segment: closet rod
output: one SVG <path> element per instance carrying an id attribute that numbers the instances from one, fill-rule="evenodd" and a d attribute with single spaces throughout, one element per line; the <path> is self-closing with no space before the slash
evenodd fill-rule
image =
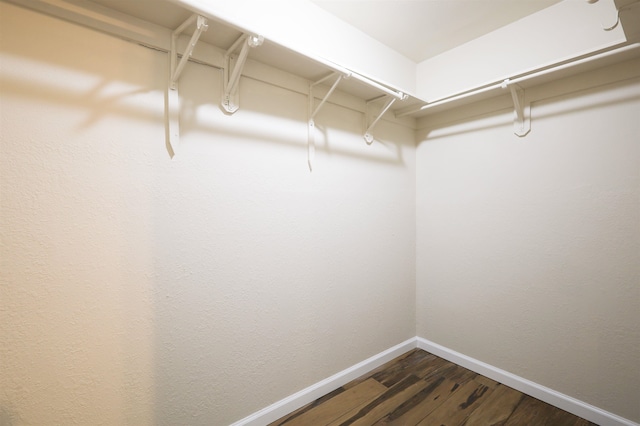
<path id="1" fill-rule="evenodd" d="M 541 68 L 517 77 L 505 79 L 499 82 L 453 95 L 445 97 L 418 107 L 412 107 L 396 111 L 395 117 L 398 118 L 410 115 L 427 110 L 434 107 L 499 89 L 504 89 L 504 83 L 515 84 L 539 77 L 576 66 L 619 54 L 625 53 L 636 49 L 640 47 L 640 43 L 634 43 L 621 47 L 613 48 L 578 59 L 567 62 L 554 66 Z"/>
<path id="2" fill-rule="evenodd" d="M 349 76 L 361 82 L 395 98 L 399 100 L 404 100 L 409 96 L 402 92 L 393 90 L 386 87 L 370 79 L 352 71 L 331 62 L 318 57 L 311 56 L 305 55 L 307 57 L 319 63 L 320 63 L 333 70 Z"/>

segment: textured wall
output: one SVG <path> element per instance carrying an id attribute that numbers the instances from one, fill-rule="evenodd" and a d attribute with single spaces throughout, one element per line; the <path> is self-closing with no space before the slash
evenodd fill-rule
<path id="1" fill-rule="evenodd" d="M 640 369 L 640 201 L 640 72 L 639 60 L 528 91 L 532 104 L 532 132 L 523 139 L 513 135 L 510 110 L 488 113 L 488 103 L 465 111 L 469 118 L 451 114 L 430 118 L 417 150 L 417 335 L 637 422 L 640 418 Z M 558 97 L 560 91 L 572 92 Z"/>
<path id="2" fill-rule="evenodd" d="M 241 110 L 229 118 L 218 109 L 220 73 L 211 68 L 189 63 L 180 88 L 185 99 L 181 151 L 170 161 L 164 139 L 163 102 L 167 55 L 9 5 L 1 3 L 1 119 L 0 372 L 0 423 L 11 425 L 77 424 L 82 425 L 226 425 L 415 335 L 415 213 L 414 130 L 382 121 L 376 133 L 382 142 L 367 146 L 361 137 L 362 113 L 328 104 L 318 118 L 320 141 L 313 174 L 306 167 L 306 96 L 244 78 L 241 83 Z"/>

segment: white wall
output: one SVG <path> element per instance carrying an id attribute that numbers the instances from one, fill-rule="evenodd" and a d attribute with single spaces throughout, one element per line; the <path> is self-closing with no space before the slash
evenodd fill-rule
<path id="1" fill-rule="evenodd" d="M 415 335 L 415 217 L 414 130 L 384 120 L 375 131 L 379 141 L 368 147 L 362 139 L 362 112 L 328 103 L 317 119 L 320 138 L 314 173 L 308 173 L 306 162 L 306 96 L 250 79 L 241 80 L 241 110 L 229 118 L 219 108 L 220 71 L 188 63 L 180 88 L 184 98 L 181 150 L 172 161 L 165 145 L 163 98 L 167 65 L 166 55 L 1 2 L 1 44 L 0 269 L 0 423 L 9 425 L 50 424 L 124 425 L 228 424 Z"/>
<path id="2" fill-rule="evenodd" d="M 640 371 L 637 364 L 640 357 L 640 143 L 640 61 L 635 61 L 526 91 L 532 102 L 532 131 L 524 139 L 513 135 L 512 109 L 491 110 L 492 102 L 422 119 L 417 155 L 417 335 L 477 359 L 636 422 L 640 421 Z"/>
<path id="3" fill-rule="evenodd" d="M 184 99 L 181 150 L 171 161 L 166 150 L 163 114 L 166 55 L 0 2 L 0 112 L 0 424 L 228 424 L 416 334 L 629 419 L 640 421 L 638 401 L 640 233 L 638 119 L 640 92 L 637 61 L 527 91 L 533 102 L 532 132 L 522 140 L 512 134 L 510 109 L 491 112 L 482 104 L 422 120 L 416 166 L 413 129 L 383 120 L 375 131 L 380 141 L 367 147 L 361 138 L 362 112 L 329 103 L 317 118 L 321 140 L 312 174 L 306 167 L 306 96 L 296 92 L 246 78 L 241 82 L 241 111 L 229 118 L 218 109 L 220 74 L 213 68 L 189 63 L 180 86 Z"/>

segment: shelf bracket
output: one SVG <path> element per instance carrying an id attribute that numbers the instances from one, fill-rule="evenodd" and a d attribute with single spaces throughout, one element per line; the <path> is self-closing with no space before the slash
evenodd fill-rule
<path id="1" fill-rule="evenodd" d="M 523 89 L 515 83 L 511 83 L 509 79 L 507 79 L 502 82 L 502 88 L 504 89 L 509 88 L 514 106 L 514 132 L 517 136 L 522 137 L 528 134 L 531 129 L 531 117 L 530 104 L 525 102 L 525 94 Z"/>
<path id="2" fill-rule="evenodd" d="M 176 154 L 180 133 L 179 123 L 180 103 L 177 83 L 202 33 L 208 30 L 208 23 L 207 19 L 200 15 L 194 14 L 175 30 L 172 33 L 170 51 L 170 71 L 169 80 L 166 97 L 166 124 L 168 144 L 171 150 L 172 157 Z M 178 63 L 177 40 L 183 31 L 194 23 L 196 24 L 196 29 L 191 38 L 184 53 Z"/>
<path id="3" fill-rule="evenodd" d="M 232 114 L 236 112 L 239 108 L 238 83 L 250 49 L 258 47 L 262 45 L 264 40 L 263 36 L 256 35 L 242 34 L 227 51 L 224 56 L 223 79 L 223 88 L 221 105 L 225 112 Z M 231 68 L 232 56 L 236 51 L 240 45 L 243 45 L 232 69 Z"/>
<path id="4" fill-rule="evenodd" d="M 383 96 L 372 99 L 366 102 L 365 117 L 365 123 L 366 129 L 364 133 L 364 138 L 367 144 L 371 144 L 373 142 L 374 138 L 371 132 L 381 118 L 394 103 L 398 99 L 393 97 L 388 101 L 374 120 L 370 122 L 371 116 L 369 110 L 370 110 L 369 105 L 381 99 L 388 97 L 387 95 L 383 95 Z"/>
<path id="5" fill-rule="evenodd" d="M 308 108 L 308 167 L 311 172 L 313 168 L 313 161 L 315 157 L 315 123 L 314 118 L 342 80 L 342 79 L 350 77 L 350 74 L 342 74 L 334 72 L 319 80 L 309 85 Z M 329 90 L 318 105 L 314 108 L 315 98 L 313 92 L 315 86 L 324 82 L 332 77 L 337 76 L 338 76 Z"/>

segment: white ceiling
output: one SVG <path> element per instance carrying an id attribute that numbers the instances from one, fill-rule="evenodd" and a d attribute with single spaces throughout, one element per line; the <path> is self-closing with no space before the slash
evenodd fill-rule
<path id="1" fill-rule="evenodd" d="M 556 3 L 561 0 L 311 0 L 317 5 L 417 63 L 476 38 Z"/>

